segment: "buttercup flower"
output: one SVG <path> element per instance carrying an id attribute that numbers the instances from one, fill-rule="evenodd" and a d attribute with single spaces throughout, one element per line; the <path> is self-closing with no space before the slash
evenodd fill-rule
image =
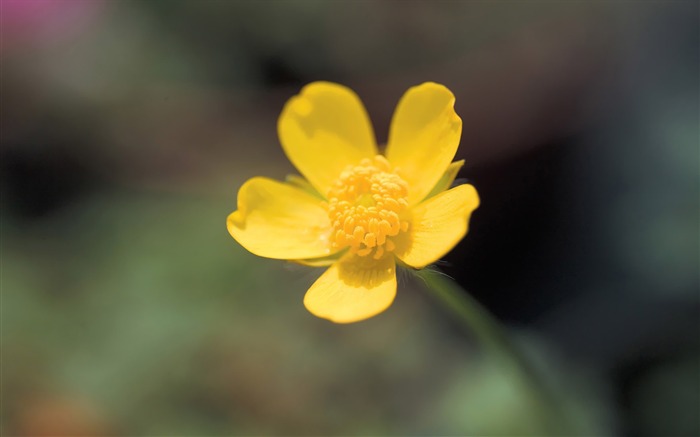
<path id="1" fill-rule="evenodd" d="M 238 191 L 238 210 L 228 216 L 227 227 L 233 238 L 253 254 L 267 258 L 284 259 L 314 266 L 330 266 L 310 288 L 304 298 L 304 305 L 314 315 L 339 323 L 360 321 L 384 311 L 394 300 L 397 288 L 396 263 L 419 269 L 439 260 L 466 235 L 470 215 L 480 201 L 474 187 L 466 184 L 450 188 L 464 161 L 452 162 L 460 141 L 462 122 L 454 110 L 455 97 L 445 86 L 429 82 L 409 89 L 400 100 L 392 120 L 385 155 L 379 154 L 372 127 L 365 109 L 356 94 L 345 86 L 326 82 L 316 82 L 308 85 L 285 105 L 278 122 L 278 133 L 285 154 L 305 178 L 293 176 L 284 183 L 261 177 L 250 178 Z"/>

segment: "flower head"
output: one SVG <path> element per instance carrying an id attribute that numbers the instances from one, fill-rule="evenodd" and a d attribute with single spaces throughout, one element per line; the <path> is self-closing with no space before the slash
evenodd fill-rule
<path id="1" fill-rule="evenodd" d="M 470 215 L 480 201 L 474 187 L 467 184 L 449 188 L 464 161 L 452 162 L 460 141 L 462 122 L 454 110 L 454 96 L 445 86 L 429 82 L 409 89 L 401 99 L 393 116 L 385 155 L 379 154 L 371 124 L 362 103 L 354 92 L 340 84 L 317 82 L 308 85 L 285 105 L 278 123 L 278 132 L 285 154 L 305 178 L 291 177 L 284 183 L 261 177 L 249 179 L 238 192 L 238 210 L 229 215 L 226 226 L 233 238 L 249 251 L 263 257 L 290 260 L 314 266 L 330 266 L 305 294 L 304 304 L 312 314 L 339 323 L 347 323 L 366 319 L 383 311 L 393 302 L 397 289 L 395 269 L 398 263 L 414 268 L 422 268 L 440 259 L 466 235 Z"/>

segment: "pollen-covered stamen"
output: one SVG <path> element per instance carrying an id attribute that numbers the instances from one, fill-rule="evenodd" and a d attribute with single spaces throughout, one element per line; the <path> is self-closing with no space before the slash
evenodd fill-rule
<path id="1" fill-rule="evenodd" d="M 350 166 L 344 170 L 329 192 L 328 212 L 333 229 L 329 240 L 335 249 L 349 247 L 352 252 L 360 256 L 372 256 L 378 260 L 386 253 L 395 250 L 395 245 L 391 238 L 408 230 L 408 221 L 402 219 L 403 213 L 407 206 L 408 184 L 396 174 L 387 160 L 380 154 L 371 159 L 365 159 L 356 166 Z"/>

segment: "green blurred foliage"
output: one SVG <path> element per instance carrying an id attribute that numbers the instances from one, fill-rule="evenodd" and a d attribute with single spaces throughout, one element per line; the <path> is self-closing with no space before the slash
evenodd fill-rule
<path id="1" fill-rule="evenodd" d="M 452 80 L 465 123 L 467 167 L 520 157 L 538 144 L 566 135 L 606 113 L 589 114 L 575 91 L 587 96 L 597 83 L 613 80 L 596 69 L 620 61 L 607 52 L 610 37 L 635 46 L 639 31 L 657 15 L 656 6 L 573 2 L 524 2 L 118 1 L 93 2 L 99 6 L 58 32 L 46 22 L 14 39 L 3 26 L 2 65 L 2 159 L 28 157 L 42 164 L 11 181 L 18 192 L 2 191 L 2 243 L 2 422 L 2 435 L 542 435 L 549 432 L 547 418 L 517 374 L 486 353 L 405 279 L 392 309 L 359 325 L 332 325 L 305 312 L 302 295 L 321 270 L 257 258 L 238 246 L 225 231 L 225 217 L 235 208 L 235 191 L 247 177 L 262 175 L 282 179 L 293 170 L 277 144 L 275 124 L 281 105 L 306 81 L 324 78 L 361 86 L 381 142 L 394 104 L 406 86 L 425 80 Z M 697 290 L 697 207 L 678 186 L 697 186 L 697 117 L 687 117 L 695 108 L 676 107 L 651 91 L 649 100 L 639 100 L 648 130 L 616 131 L 586 154 L 585 185 L 604 191 L 608 202 L 600 211 L 579 211 L 582 219 L 602 226 L 596 237 L 611 240 L 610 253 L 595 254 L 617 259 L 622 271 L 655 292 L 692 300 Z M 624 429 L 602 370 L 566 360 L 534 333 L 529 329 L 511 330 L 570 416 L 572 435 L 609 435 Z M 644 435 L 697 435 L 698 378 L 696 344 L 645 372 L 630 390 L 628 412 Z M 31 212 L 56 185 L 59 201 L 39 214 Z M 594 288 L 602 295 L 619 285 L 604 273 Z M 612 176 L 621 189 L 613 195 L 603 181 Z M 575 122 L 561 123 L 560 114 L 572 112 Z M 586 329 L 599 322 L 586 313 Z M 75 177 L 80 188 L 61 184 Z"/>

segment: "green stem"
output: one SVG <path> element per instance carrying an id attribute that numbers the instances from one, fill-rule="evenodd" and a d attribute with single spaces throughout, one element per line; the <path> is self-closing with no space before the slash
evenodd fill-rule
<path id="1" fill-rule="evenodd" d="M 419 271 L 415 271 L 415 275 L 423 281 L 429 291 L 441 300 L 465 325 L 468 330 L 475 335 L 481 344 L 495 357 L 502 360 L 519 379 L 523 386 L 528 392 L 533 401 L 537 402 L 548 430 L 553 434 L 561 434 L 571 431 L 571 426 L 567 418 L 568 414 L 558 397 L 529 361 L 512 342 L 500 325 L 479 303 L 447 276 L 436 270 L 424 269 Z"/>

